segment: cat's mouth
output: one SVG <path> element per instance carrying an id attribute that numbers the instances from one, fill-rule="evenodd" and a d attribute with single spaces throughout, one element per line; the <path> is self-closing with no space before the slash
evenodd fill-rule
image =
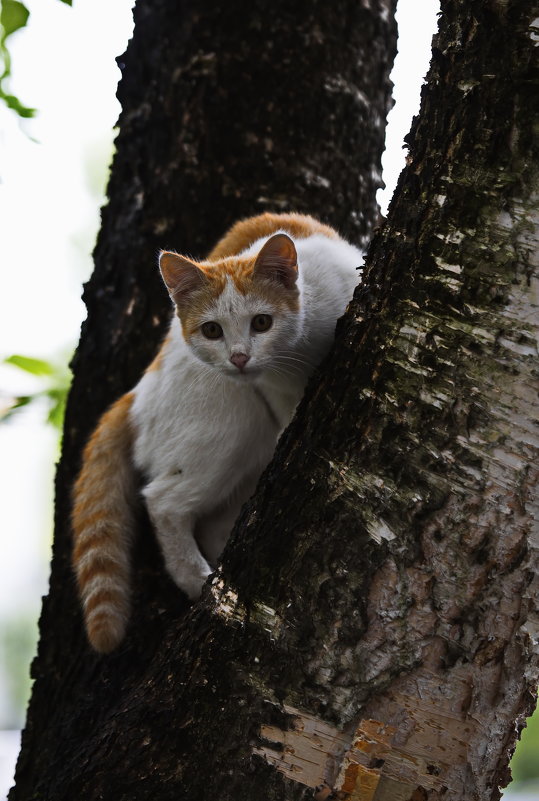
<path id="1" fill-rule="evenodd" d="M 231 369 L 227 367 L 225 371 L 227 375 L 232 378 L 243 382 L 248 381 L 260 375 L 261 371 L 259 367 L 252 365 L 247 365 L 240 369 L 235 367 Z"/>

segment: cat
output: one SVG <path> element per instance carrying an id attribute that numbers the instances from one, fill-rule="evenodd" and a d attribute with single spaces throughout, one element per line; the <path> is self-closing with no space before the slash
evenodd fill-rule
<path id="1" fill-rule="evenodd" d="M 160 252 L 160 270 L 176 311 L 160 351 L 134 389 L 120 398 L 102 417 L 84 451 L 81 471 L 74 485 L 72 519 L 74 538 L 73 558 L 89 641 L 98 652 L 108 653 L 124 638 L 130 607 L 130 553 L 140 489 L 135 476 L 143 476 L 142 494 L 170 576 L 191 600 L 196 599 L 221 554 L 239 510 L 252 493 L 262 471 L 272 457 L 278 437 L 290 421 L 310 374 L 330 349 L 337 319 L 343 314 L 359 278 L 364 253 L 341 238 L 335 230 L 307 215 L 267 213 L 237 222 L 201 263 L 169 251 Z"/>

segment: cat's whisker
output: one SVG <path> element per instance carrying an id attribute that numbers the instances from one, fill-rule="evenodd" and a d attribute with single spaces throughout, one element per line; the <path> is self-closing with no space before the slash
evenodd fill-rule
<path id="1" fill-rule="evenodd" d="M 297 374 L 278 366 L 275 365 L 271 367 L 266 371 L 276 376 L 288 378 L 292 377 L 296 378 Z"/>
<path id="2" fill-rule="evenodd" d="M 288 374 L 297 376 L 300 375 L 308 375 L 312 370 L 312 368 L 304 363 L 299 362 L 298 364 L 294 362 L 290 363 L 286 361 L 278 359 L 274 359 L 271 366 L 279 366 L 287 371 Z"/>
<path id="3" fill-rule="evenodd" d="M 302 358 L 288 354 L 276 354 L 276 359 L 296 362 L 302 366 L 306 365 L 310 367 L 314 367 L 318 364 L 305 356 Z"/>
<path id="4" fill-rule="evenodd" d="M 182 387 L 181 391 L 184 396 L 188 396 L 198 385 L 207 381 L 214 382 L 212 381 L 218 380 L 216 375 L 216 371 L 212 368 L 208 368 L 195 375 L 194 379 L 186 387 Z"/>

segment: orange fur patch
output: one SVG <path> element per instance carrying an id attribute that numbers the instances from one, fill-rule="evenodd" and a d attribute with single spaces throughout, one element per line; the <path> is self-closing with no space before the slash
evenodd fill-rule
<path id="1" fill-rule="evenodd" d="M 75 544 L 73 552 L 73 559 L 75 563 L 79 563 L 90 551 L 96 549 L 96 561 L 99 556 L 99 550 L 106 552 L 110 544 L 110 531 L 103 526 L 95 527 L 96 523 L 106 522 L 106 514 L 102 509 L 93 515 L 84 519 L 85 525 L 88 529 L 88 534 L 83 538 L 79 538 Z"/>
<path id="2" fill-rule="evenodd" d="M 123 605 L 124 599 L 123 595 L 113 588 L 105 588 L 92 594 L 85 604 L 85 611 L 88 616 L 91 616 L 98 607 L 104 604 L 109 604 L 116 607 Z M 95 614 L 95 618 L 99 617 Z"/>
<path id="3" fill-rule="evenodd" d="M 108 496 L 101 497 L 103 485 L 112 487 L 117 479 L 117 466 L 111 456 L 111 452 L 117 459 L 122 454 L 126 454 L 131 444 L 131 432 L 128 415 L 133 401 L 134 394 L 130 392 L 121 397 L 102 417 L 84 450 L 82 468 L 74 487 L 74 501 L 72 521 L 74 539 L 73 562 L 82 596 L 84 597 L 86 583 L 101 569 L 99 555 L 106 561 L 108 552 L 114 551 L 118 546 L 119 524 L 116 518 L 118 511 Z M 96 558 L 91 560 L 91 568 L 81 571 L 80 561 L 91 549 L 96 549 Z"/>
<path id="4" fill-rule="evenodd" d="M 157 354 L 148 367 L 147 366 L 146 372 L 160 371 L 164 359 L 166 348 L 170 340 L 170 334 L 167 335 L 160 348 Z"/>
<path id="5" fill-rule="evenodd" d="M 210 280 L 204 287 L 191 293 L 189 301 L 184 304 L 177 304 L 177 312 L 181 323 L 184 336 L 187 340 L 199 327 L 202 319 L 207 313 L 223 290 L 226 284 L 226 276 L 215 270 L 215 275 L 208 274 L 205 264 L 199 264 L 200 268 L 207 274 Z"/>
<path id="6" fill-rule="evenodd" d="M 89 614 L 87 620 L 87 631 L 89 640 L 94 648 L 99 652 L 104 654 L 109 653 L 117 647 L 123 638 L 125 631 L 126 621 L 128 613 L 128 605 L 124 603 L 120 606 L 118 603 L 112 612 L 113 606 L 106 609 L 98 609 Z"/>
<path id="7" fill-rule="evenodd" d="M 78 502 L 81 496 L 81 491 L 87 480 L 95 474 L 93 468 L 87 471 L 87 467 L 95 458 L 99 458 L 109 448 L 109 441 L 114 441 L 117 446 L 122 447 L 130 437 L 130 432 L 128 422 L 128 416 L 134 397 L 133 392 L 128 392 L 119 398 L 101 417 L 97 427 L 90 438 L 83 452 L 83 467 L 75 485 L 75 497 Z"/>
<path id="8" fill-rule="evenodd" d="M 320 222 L 311 216 L 297 213 L 274 214 L 269 212 L 242 220 L 235 224 L 215 246 L 210 253 L 208 259 L 213 261 L 228 256 L 239 254 L 259 238 L 273 234 L 281 229 L 299 239 L 308 237 L 319 232 L 332 239 L 338 238 L 337 232 L 329 226 Z"/>

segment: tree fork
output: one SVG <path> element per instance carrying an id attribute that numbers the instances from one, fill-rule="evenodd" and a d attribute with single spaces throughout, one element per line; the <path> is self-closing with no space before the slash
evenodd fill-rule
<path id="1" fill-rule="evenodd" d="M 81 449 L 101 412 L 134 383 L 152 357 L 165 330 L 170 308 L 155 265 L 157 249 L 169 247 L 202 257 L 234 220 L 266 209 L 306 211 L 328 221 L 354 240 L 366 243 L 379 217 L 374 195 L 378 187 L 386 112 L 391 104 L 389 74 L 395 49 L 394 1 L 315 3 L 259 0 L 201 6 L 191 1 L 138 0 L 135 10 L 135 33 L 125 55 L 118 60 L 124 74 L 118 90 L 123 110 L 102 225 L 95 252 L 95 271 L 84 292 L 88 315 L 73 365 L 74 379 L 67 409 L 61 460 L 56 477 L 55 535 L 50 590 L 42 608 L 40 647 L 32 669 L 35 682 L 11 799 L 113 799 L 176 798 L 186 785 L 178 760 L 184 738 L 177 707 L 167 689 L 151 713 L 156 676 L 174 676 L 168 652 L 194 611 L 183 621 L 187 606 L 166 576 L 145 519 L 135 559 L 135 611 L 126 645 L 106 660 L 96 658 L 85 642 L 71 568 L 69 518 L 71 485 L 78 469 Z M 142 714 L 134 725 L 129 709 Z M 160 715 L 166 707 L 171 715 L 167 723 Z M 111 747 L 102 751 L 103 736 Z"/>
<path id="2" fill-rule="evenodd" d="M 164 661 L 170 670 L 145 696 L 143 710 L 177 726 L 167 757 L 182 775 L 185 789 L 192 797 L 301 799 L 323 782 L 346 797 L 363 799 L 495 799 L 507 778 L 507 764 L 518 724 L 532 708 L 537 680 L 538 390 L 537 224 L 535 216 L 538 180 L 537 145 L 533 135 L 537 108 L 534 14 L 529 3 L 446 3 L 421 116 L 412 132 L 409 168 L 401 181 L 388 224 L 372 243 L 369 272 L 338 332 L 334 352 L 313 383 L 256 495 L 243 514 L 211 589 L 179 628 Z M 162 754 L 148 732 L 148 767 Z M 136 725 L 142 710 L 131 708 L 124 717 Z M 100 759 L 110 746 L 109 736 L 102 736 Z"/>

